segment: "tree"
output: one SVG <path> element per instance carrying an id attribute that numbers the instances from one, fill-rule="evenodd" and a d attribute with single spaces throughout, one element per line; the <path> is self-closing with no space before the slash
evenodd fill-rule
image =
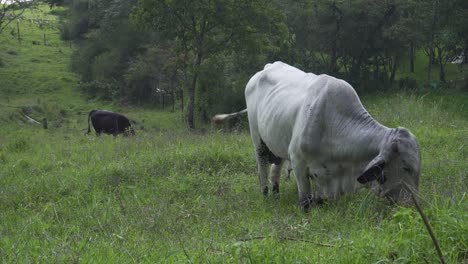
<path id="1" fill-rule="evenodd" d="M 185 58 L 186 68 L 190 74 L 189 83 L 186 83 L 188 94 L 188 104 L 186 116 L 187 125 L 190 129 L 195 129 L 195 101 L 197 87 L 200 76 L 200 68 L 205 59 L 229 49 L 243 48 L 247 45 L 254 45 L 260 49 L 264 46 L 274 46 L 269 37 L 275 34 L 281 36 L 287 35 L 287 28 L 283 23 L 284 17 L 272 8 L 267 0 L 258 0 L 254 1 L 248 0 L 175 0 L 171 1 L 161 0 L 140 0 L 134 15 L 135 21 L 139 24 L 144 25 L 160 33 L 169 39 L 174 39 L 178 48 L 176 52 L 180 54 Z"/>
<path id="2" fill-rule="evenodd" d="M 74 52 L 72 58 L 72 69 L 81 76 L 81 88 L 94 97 L 111 100 L 124 100 L 140 102 L 150 101 L 152 97 L 137 97 L 138 93 L 128 90 L 134 88 L 134 86 L 127 87 L 125 77 L 131 62 L 134 61 L 134 57 L 143 52 L 143 47 L 146 35 L 131 23 L 129 23 L 129 15 L 136 2 L 129 0 L 104 0 L 100 1 L 77 0 L 69 3 L 69 10 L 68 18 L 63 26 L 64 31 L 62 37 L 75 40 L 77 48 Z"/>
<path id="3" fill-rule="evenodd" d="M 0 35 L 8 25 L 15 20 L 21 17 L 24 12 L 29 8 L 33 7 L 36 3 L 36 1 L 9 0 L 0 0 Z"/>
<path id="4" fill-rule="evenodd" d="M 174 110 L 174 102 L 176 94 L 181 91 L 178 88 L 179 73 L 177 69 L 177 64 L 179 59 L 173 52 L 170 45 L 172 43 L 167 43 L 166 45 L 154 46 L 149 47 L 144 53 L 133 58 L 124 76 L 125 86 L 130 88 L 127 91 L 130 97 L 138 100 L 146 99 L 150 98 L 153 101 L 159 101 L 161 98 L 163 110 L 165 106 L 165 99 L 167 96 L 171 96 Z"/>
<path id="5" fill-rule="evenodd" d="M 460 49 L 464 56 L 464 63 L 468 65 L 468 1 L 460 0 L 455 0 L 454 6 L 457 6 L 451 11 L 453 12 L 452 23 L 454 31 L 459 42 Z"/>
<path id="6" fill-rule="evenodd" d="M 439 80 L 446 83 L 445 68 L 448 58 L 460 51 L 457 47 L 463 45 L 463 41 L 467 38 L 465 35 L 467 28 L 464 23 L 468 21 L 464 16 L 466 12 L 466 4 L 457 0 L 447 0 L 442 2 L 439 0 L 425 0 L 426 5 L 430 6 L 430 10 L 425 22 L 421 24 L 420 30 L 424 32 L 425 40 L 425 52 L 429 57 L 428 72 L 427 74 L 429 82 L 431 78 L 431 69 L 432 65 L 438 65 L 439 69 Z"/>
<path id="7" fill-rule="evenodd" d="M 408 51 L 410 67 L 410 72 L 414 73 L 415 71 L 416 50 L 421 47 L 423 43 L 424 36 L 420 29 L 422 26 L 426 17 L 430 16 L 431 9 L 427 2 L 416 0 L 398 0 L 398 9 L 397 7 L 398 19 L 394 24 L 390 26 L 386 33 L 389 38 L 396 40 L 401 43 L 401 47 Z"/>
<path id="8" fill-rule="evenodd" d="M 65 1 L 66 0 L 43 0 L 44 2 L 48 4 L 51 9 L 55 6 L 60 6 L 64 5 Z"/>
<path id="9" fill-rule="evenodd" d="M 342 3 L 330 0 L 323 1 L 318 1 L 313 4 L 314 8 L 311 26 L 309 29 L 314 36 L 311 42 L 315 44 L 319 52 L 328 56 L 324 59 L 323 64 L 325 64 L 327 72 L 333 74 L 338 72 L 339 68 L 337 62 L 340 55 L 339 47 L 341 39 L 344 15 L 343 7 Z"/>

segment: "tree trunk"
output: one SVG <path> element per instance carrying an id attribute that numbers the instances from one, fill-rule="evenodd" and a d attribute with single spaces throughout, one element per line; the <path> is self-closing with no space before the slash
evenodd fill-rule
<path id="1" fill-rule="evenodd" d="M 439 70 L 439 78 L 442 83 L 444 83 L 446 82 L 445 73 L 445 63 L 443 57 L 443 48 L 439 47 L 437 47 L 438 58 Z"/>
<path id="2" fill-rule="evenodd" d="M 172 104 L 172 112 L 175 112 L 175 91 L 173 90 L 171 94 Z"/>
<path id="3" fill-rule="evenodd" d="M 186 119 L 189 129 L 195 129 L 194 115 L 195 91 L 198 75 L 196 72 L 193 77 L 191 86 L 189 87 L 188 96 L 188 101 Z"/>
<path id="4" fill-rule="evenodd" d="M 393 59 L 392 64 L 390 66 L 391 75 L 390 76 L 390 84 L 393 84 L 395 78 L 398 62 L 398 57 L 396 54 Z"/>
<path id="5" fill-rule="evenodd" d="M 428 65 L 427 68 L 428 66 L 427 75 L 427 81 L 430 82 L 431 78 L 431 67 L 432 65 L 430 61 L 429 61 Z"/>
<path id="6" fill-rule="evenodd" d="M 20 28 L 19 21 L 17 21 L 17 38 L 20 43 L 21 41 Z"/>
<path id="7" fill-rule="evenodd" d="M 203 55 L 200 48 L 198 53 L 196 62 L 191 86 L 189 88 L 189 98 L 187 110 L 187 124 L 190 129 L 195 129 L 195 119 L 194 121 L 195 112 L 194 114 L 195 108 L 195 99 L 196 89 L 198 78 L 199 70 L 203 60 Z"/>
<path id="8" fill-rule="evenodd" d="M 337 72 L 337 63 L 336 65 L 337 57 L 337 49 L 336 38 L 333 42 L 332 47 L 330 59 L 330 67 L 331 73 L 333 73 Z"/>
<path id="9" fill-rule="evenodd" d="M 431 73 L 431 66 L 434 64 L 435 60 L 435 51 L 434 53 L 435 47 L 434 49 L 435 43 L 435 31 L 437 20 L 437 18 L 438 0 L 434 0 L 433 3 L 433 10 L 431 26 L 431 35 L 429 53 L 428 73 L 428 81 L 430 81 Z"/>
<path id="10" fill-rule="evenodd" d="M 416 52 L 415 47 L 413 43 L 410 43 L 410 55 L 409 53 L 410 61 L 410 72 L 413 73 L 415 72 L 414 66 L 416 65 L 414 65 L 416 54 Z"/>
<path id="11" fill-rule="evenodd" d="M 181 107 L 181 112 L 183 115 L 184 111 L 184 91 L 182 88 L 180 91 Z"/>
<path id="12" fill-rule="evenodd" d="M 183 84 L 179 92 L 180 92 L 181 104 L 181 108 L 182 120 L 184 117 L 185 111 L 184 94 L 184 90 L 186 89 L 188 81 L 187 72 L 188 51 L 188 50 L 185 38 L 184 40 L 183 38 L 184 55 L 183 60 Z"/>
<path id="13" fill-rule="evenodd" d="M 337 44 L 341 27 L 342 19 L 342 12 L 337 6 L 334 2 L 331 6 L 330 6 L 334 13 L 336 22 L 336 25 L 332 42 L 331 46 L 330 65 L 330 69 L 332 73 L 336 73 L 338 71 L 337 62 Z"/>
<path id="14" fill-rule="evenodd" d="M 468 38 L 465 38 L 464 45 L 464 49 L 463 54 L 464 52 L 463 56 L 464 54 L 463 62 L 464 64 L 468 64 Z"/>

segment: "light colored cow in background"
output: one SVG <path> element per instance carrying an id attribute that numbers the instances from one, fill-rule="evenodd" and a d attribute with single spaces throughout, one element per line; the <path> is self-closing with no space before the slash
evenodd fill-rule
<path id="1" fill-rule="evenodd" d="M 416 192 L 418 191 L 421 165 L 421 155 L 419 146 L 414 135 L 404 128 L 389 128 L 382 125 L 372 118 L 365 109 L 352 86 L 345 82 L 327 75 L 318 75 L 307 73 L 281 62 L 267 65 L 250 79 L 246 87 L 245 94 L 247 109 L 231 114 L 221 114 L 213 117 L 213 121 L 217 123 L 247 113 L 252 140 L 255 148 L 261 192 L 266 196 L 268 192 L 268 168 L 271 163 L 272 191 L 278 194 L 281 168 L 285 160 L 289 160 L 296 177 L 300 203 L 305 210 L 325 199 L 333 199 L 345 193 L 352 192 L 363 186 L 370 186 L 379 196 L 386 197 L 392 201 L 406 203 L 411 198 L 403 185 L 405 183 Z M 315 193 L 311 189 L 310 178 L 315 182 Z"/>

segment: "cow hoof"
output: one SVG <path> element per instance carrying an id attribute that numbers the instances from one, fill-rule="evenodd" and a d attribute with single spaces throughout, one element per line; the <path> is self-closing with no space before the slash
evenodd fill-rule
<path id="1" fill-rule="evenodd" d="M 268 187 L 263 187 L 262 190 L 263 197 L 266 198 L 268 195 Z"/>
<path id="2" fill-rule="evenodd" d="M 272 187 L 272 192 L 275 194 L 279 194 L 279 183 L 274 183 Z"/>
<path id="3" fill-rule="evenodd" d="M 300 204 L 304 212 L 308 212 L 311 209 L 315 207 L 318 207 L 324 204 L 324 199 L 323 199 L 319 197 L 314 197 L 311 195 L 307 195 L 300 200 Z"/>

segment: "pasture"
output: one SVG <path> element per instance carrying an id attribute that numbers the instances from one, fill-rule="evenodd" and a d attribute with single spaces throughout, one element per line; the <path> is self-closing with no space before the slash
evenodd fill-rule
<path id="1" fill-rule="evenodd" d="M 391 205 L 366 190 L 326 204 L 307 213 L 303 213 L 297 203 L 297 190 L 294 177 L 282 180 L 280 196 L 263 199 L 259 190 L 254 156 L 249 136 L 246 132 L 229 133 L 212 130 L 205 134 L 174 132 L 169 128 L 137 130 L 137 136 L 132 138 L 104 136 L 99 137 L 82 135 L 86 117 L 82 116 L 78 122 L 82 127 L 44 130 L 27 124 L 20 127 L 2 128 L 0 159 L 1 262 L 110 262 L 133 263 L 173 262 L 216 263 L 222 262 L 317 263 L 437 263 L 437 257 L 429 236 L 416 210 Z M 422 148 L 423 158 L 420 199 L 429 218 L 448 263 L 466 262 L 468 229 L 466 128 L 466 94 L 404 94 L 364 97 L 364 103 L 376 119 L 387 125 L 405 125 L 417 135 Z M 157 120 L 159 115 L 155 112 L 151 115 Z"/>
<path id="2" fill-rule="evenodd" d="M 286 179 L 283 172 L 280 197 L 269 196 L 265 200 L 260 193 L 252 144 L 246 127 L 236 131 L 207 126 L 203 132 L 188 132 L 181 121 L 180 113 L 162 112 L 154 109 L 125 107 L 86 98 L 78 92 L 78 78 L 68 70 L 70 47 L 56 38 L 56 45 L 32 45 L 30 40 L 18 44 L 13 35 L 0 35 L 0 57 L 3 64 L 0 71 L 0 262 L 5 263 L 359 263 L 438 263 L 438 258 L 429 235 L 416 209 L 391 205 L 366 189 L 305 213 L 299 208 L 295 178 Z M 403 126 L 415 133 L 422 149 L 422 172 L 419 198 L 433 228 L 447 263 L 467 263 L 468 257 L 468 152 L 468 95 L 464 91 L 433 89 L 419 92 L 408 91 L 379 93 L 360 97 L 365 107 L 376 120 L 389 127 Z M 98 107 L 123 112 L 136 122 L 136 137 L 86 136 L 87 116 L 82 113 Z M 39 120 L 46 115 L 50 125 L 47 130 L 26 121 L 20 110 L 30 105 L 30 115 Z M 42 30 L 30 25 L 31 35 L 42 36 Z"/>

